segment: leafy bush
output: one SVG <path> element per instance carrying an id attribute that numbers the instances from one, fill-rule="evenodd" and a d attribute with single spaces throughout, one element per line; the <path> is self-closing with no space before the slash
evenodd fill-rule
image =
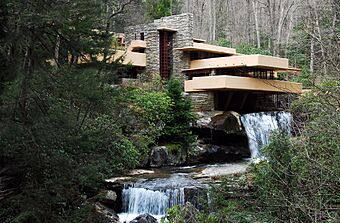
<path id="1" fill-rule="evenodd" d="M 300 134 L 293 138 L 279 132 L 273 134 L 270 144 L 263 149 L 263 154 L 266 158 L 252 165 L 249 173 L 241 176 L 228 177 L 219 185 L 212 187 L 210 194 L 210 204 L 208 208 L 192 216 L 193 222 L 302 222 L 337 222 L 340 218 L 340 195 L 339 191 L 340 183 L 340 140 L 339 135 L 340 117 L 339 113 L 340 107 L 340 90 L 336 82 L 330 83 L 329 82 L 316 87 L 312 92 L 304 95 L 292 104 L 292 112 L 303 116 L 304 123 L 300 130 Z M 181 222 L 186 215 L 180 208 L 174 208 L 169 212 L 175 220 L 169 222 Z"/>
<path id="2" fill-rule="evenodd" d="M 78 207 L 85 207 L 81 195 L 93 196 L 102 185 L 104 179 L 116 174 L 135 167 L 148 144 L 151 133 L 141 132 L 140 129 L 154 128 L 126 104 L 125 91 L 113 88 L 107 84 L 107 78 L 104 73 L 98 74 L 98 70 L 72 68 L 68 67 L 62 70 L 67 72 L 59 76 L 35 75 L 31 83 L 26 109 L 27 113 L 23 114 L 19 108 L 11 105 L 16 102 L 19 92 L 17 82 L 8 83 L 1 98 L 0 114 L 0 150 L 1 158 L 7 161 L 3 165 L 15 168 L 16 174 L 11 196 L 7 197 L 0 205 L 0 222 L 9 222 L 14 220 L 15 216 L 21 216 L 18 221 L 35 217 L 42 222 L 66 222 L 79 212 Z"/>
<path id="3" fill-rule="evenodd" d="M 135 89 L 130 92 L 130 99 L 133 104 L 133 109 L 136 111 L 152 125 L 156 125 L 160 122 L 169 118 L 171 110 L 173 104 L 172 100 L 166 93 L 153 91 L 147 91 L 140 89 Z"/>
<path id="4" fill-rule="evenodd" d="M 191 103 L 184 95 L 182 82 L 176 79 L 172 79 L 167 82 L 166 91 L 161 91 L 147 90 L 139 88 L 135 89 L 127 89 L 125 96 L 128 100 L 129 104 L 127 105 L 136 115 L 140 117 L 139 121 L 143 121 L 147 124 L 142 125 L 139 131 L 146 134 L 149 139 L 149 145 L 154 144 L 167 144 L 172 152 L 176 153 L 183 149 L 187 150 L 189 147 L 195 140 L 190 129 L 190 125 L 196 118 L 191 109 Z M 149 152 L 147 148 L 145 154 Z"/>
<path id="5" fill-rule="evenodd" d="M 269 212 L 280 221 L 284 219 L 295 222 L 336 222 L 339 217 L 339 195 L 338 188 L 340 184 L 340 178 L 335 176 L 340 176 L 340 141 L 338 136 L 340 120 L 339 111 L 339 89 L 335 88 L 324 90 L 320 88 L 304 96 L 293 104 L 294 112 L 305 113 L 307 122 L 299 137 L 292 139 L 280 134 L 273 137 L 272 142 L 264 149 L 264 153 L 267 159 L 253 168 L 254 179 L 254 183 L 260 203 L 264 210 Z"/>

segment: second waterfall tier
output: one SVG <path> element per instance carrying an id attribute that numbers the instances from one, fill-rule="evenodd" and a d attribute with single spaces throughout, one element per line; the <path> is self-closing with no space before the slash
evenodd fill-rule
<path id="1" fill-rule="evenodd" d="M 202 189 L 206 189 L 207 185 L 202 184 L 192 179 L 185 174 L 174 174 L 167 178 L 161 178 L 150 180 L 141 180 L 130 184 L 126 184 L 122 192 L 123 213 L 119 214 L 120 220 L 122 222 L 128 222 L 140 215 L 145 214 L 149 214 L 160 220 L 160 218 L 166 215 L 167 209 L 176 205 L 184 205 L 186 201 L 189 201 L 195 203 L 191 198 L 197 198 L 202 192 L 206 194 Z"/>
<path id="2" fill-rule="evenodd" d="M 291 134 L 292 119 L 292 115 L 288 112 L 262 112 L 258 113 L 245 114 L 241 116 L 241 121 L 248 137 L 249 148 L 251 153 L 251 158 L 258 158 L 261 154 L 261 148 L 269 143 L 271 134 L 276 130 L 280 130 L 288 134 Z"/>

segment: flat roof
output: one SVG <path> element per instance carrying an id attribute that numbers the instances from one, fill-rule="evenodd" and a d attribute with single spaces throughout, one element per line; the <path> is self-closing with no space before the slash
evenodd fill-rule
<path id="1" fill-rule="evenodd" d="M 196 60 L 191 61 L 189 69 L 181 70 L 185 72 L 201 70 L 214 69 L 234 68 L 249 67 L 260 68 L 275 71 L 300 71 L 296 68 L 290 68 L 288 60 L 289 59 L 270 56 L 260 55 L 236 55 L 238 56 L 220 57 L 206 59 Z"/>
<path id="2" fill-rule="evenodd" d="M 176 50 L 178 50 L 186 52 L 206 52 L 220 54 L 236 55 L 236 49 L 223 47 L 209 44 L 193 42 L 193 46 L 184 47 L 180 48 L 176 48 Z"/>
<path id="3" fill-rule="evenodd" d="M 248 77 L 242 77 L 226 75 L 219 75 L 217 76 L 195 77 L 191 80 L 185 81 L 185 92 L 220 91 L 249 91 L 275 93 L 287 93 L 302 94 L 302 84 L 300 83 L 285 81 L 265 79 L 252 78 Z"/>
<path id="4" fill-rule="evenodd" d="M 176 32 L 179 30 L 177 29 L 175 29 L 167 27 L 158 27 L 157 30 L 160 31 Z"/>
<path id="5" fill-rule="evenodd" d="M 206 40 L 198 38 L 193 38 L 193 41 L 199 43 L 205 43 L 206 41 Z"/>
<path id="6" fill-rule="evenodd" d="M 140 67 L 146 67 L 146 55 L 145 53 L 131 52 L 127 51 L 117 50 L 115 54 L 111 57 L 110 62 L 111 62 L 120 58 L 124 59 L 123 60 L 122 63 L 126 65 L 128 64 L 133 66 Z"/>
<path id="7" fill-rule="evenodd" d="M 146 47 L 146 41 L 140 40 L 132 40 L 129 46 L 128 45 L 128 50 L 126 51 L 131 51 L 137 49 L 145 49 Z"/>

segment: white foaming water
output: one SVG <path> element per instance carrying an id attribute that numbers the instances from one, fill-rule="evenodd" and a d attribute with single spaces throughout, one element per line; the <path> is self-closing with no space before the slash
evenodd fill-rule
<path id="1" fill-rule="evenodd" d="M 249 146 L 251 154 L 251 158 L 255 159 L 260 156 L 260 149 L 269 143 L 270 137 L 273 131 L 280 129 L 280 130 L 290 134 L 291 132 L 292 115 L 287 112 L 262 112 L 256 113 L 246 114 L 241 116 L 241 121 L 244 127 L 248 137 Z"/>
<path id="2" fill-rule="evenodd" d="M 117 215 L 119 216 L 119 222 L 121 223 L 125 223 L 125 222 L 127 223 L 133 220 L 139 216 L 140 214 L 123 213 L 122 213 Z M 156 218 L 158 222 L 160 222 L 162 217 L 164 217 L 164 215 L 151 215 L 155 218 Z"/>
<path id="3" fill-rule="evenodd" d="M 122 193 L 123 207 L 123 213 L 119 214 L 120 222 L 128 222 L 132 220 L 140 215 L 145 214 L 149 214 L 156 218 L 160 223 L 160 219 L 165 216 L 167 209 L 173 206 L 178 205 L 184 205 L 185 201 L 184 187 L 192 185 L 196 182 L 184 176 L 178 175 L 174 175 L 167 179 L 159 179 L 151 181 L 146 181 L 138 182 L 133 185 L 128 186 L 124 189 Z"/>

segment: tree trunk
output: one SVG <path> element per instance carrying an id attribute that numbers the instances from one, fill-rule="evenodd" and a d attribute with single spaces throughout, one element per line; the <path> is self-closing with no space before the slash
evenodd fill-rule
<path id="1" fill-rule="evenodd" d="M 287 57 L 289 45 L 290 38 L 293 27 L 293 13 L 290 17 L 288 29 L 286 38 L 285 49 L 285 56 Z"/>
<path id="2" fill-rule="evenodd" d="M 30 82 L 33 76 L 33 50 L 34 42 L 32 38 L 32 36 L 28 43 L 26 49 L 26 53 L 25 53 L 23 69 L 24 77 L 21 84 L 21 90 L 20 94 L 19 105 L 22 117 L 22 121 L 25 126 L 29 123 L 28 116 L 28 110 L 27 108 L 28 104 L 29 92 L 29 88 Z"/>
<path id="3" fill-rule="evenodd" d="M 318 36 L 321 53 L 322 59 L 323 75 L 327 75 L 327 60 L 324 45 L 322 34 L 320 27 L 319 18 L 319 14 L 317 8 L 317 3 L 318 2 L 314 1 L 314 6 L 315 22 L 315 26 L 317 33 Z"/>
<path id="4" fill-rule="evenodd" d="M 256 33 L 257 45 L 258 48 L 261 48 L 260 31 L 259 28 L 258 15 L 257 11 L 258 3 L 256 0 L 253 0 L 252 2 L 254 14 L 255 24 Z"/>
<path id="5" fill-rule="evenodd" d="M 59 33 L 61 33 L 61 30 L 58 30 L 58 33 L 56 38 L 56 42 L 54 56 L 55 62 L 58 67 L 59 65 L 59 56 L 60 50 L 61 38 Z"/>
<path id="6" fill-rule="evenodd" d="M 210 40 L 212 41 L 216 40 L 216 15 L 215 4 L 215 0 L 211 0 L 210 3 L 210 19 L 211 19 Z"/>
<path id="7" fill-rule="evenodd" d="M 314 73 L 314 60 L 315 50 L 314 41 L 314 37 L 311 38 L 310 47 L 310 72 L 312 76 Z"/>

